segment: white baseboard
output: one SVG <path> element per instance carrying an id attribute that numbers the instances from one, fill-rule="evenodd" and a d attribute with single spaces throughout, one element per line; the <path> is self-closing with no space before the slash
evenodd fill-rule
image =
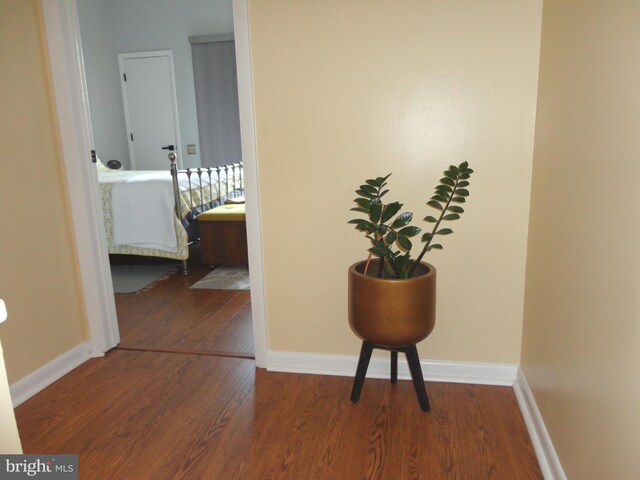
<path id="1" fill-rule="evenodd" d="M 425 380 L 444 382 L 512 386 L 516 379 L 518 365 L 504 364 L 436 361 L 420 360 Z M 267 357 L 267 370 L 281 372 L 351 376 L 355 374 L 358 359 L 357 355 L 338 355 L 269 351 Z M 367 378 L 390 378 L 390 361 L 388 356 L 382 357 L 373 356 L 367 372 Z M 398 379 L 410 379 L 410 373 L 406 361 L 401 354 L 398 358 Z"/>
<path id="2" fill-rule="evenodd" d="M 83 342 L 64 353 L 10 386 L 10 390 L 12 401 L 14 408 L 33 396 L 66 374 L 86 361 L 90 358 L 89 350 L 90 346 L 89 342 Z"/>
<path id="3" fill-rule="evenodd" d="M 545 480 L 566 480 L 566 476 L 564 472 L 552 442 L 523 371 L 519 366 L 516 380 L 514 384 L 514 391 L 522 414 L 526 425 Z"/>

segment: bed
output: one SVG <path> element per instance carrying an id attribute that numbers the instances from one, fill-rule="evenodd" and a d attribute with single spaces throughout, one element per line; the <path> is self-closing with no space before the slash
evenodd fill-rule
<path id="1" fill-rule="evenodd" d="M 189 256 L 189 245 L 199 240 L 197 220 L 198 214 L 223 203 L 228 198 L 244 195 L 243 176 L 243 165 L 239 163 L 211 168 L 177 169 L 174 155 L 170 154 L 170 169 L 166 171 L 132 171 L 112 170 L 98 162 L 97 168 L 109 253 L 158 257 L 174 259 L 182 261 L 182 273 L 188 276 L 187 260 Z"/>

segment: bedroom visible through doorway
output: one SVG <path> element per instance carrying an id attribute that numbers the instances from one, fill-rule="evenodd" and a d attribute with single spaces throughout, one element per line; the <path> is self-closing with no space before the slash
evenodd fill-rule
<path id="1" fill-rule="evenodd" d="M 232 356 L 253 358 L 254 348 L 250 290 L 191 287 L 211 273 L 211 265 L 203 262 L 198 237 L 198 215 L 207 209 L 221 204 L 244 193 L 236 170 L 209 170 L 209 177 L 196 176 L 205 165 L 202 145 L 208 142 L 206 129 L 199 128 L 198 119 L 211 117 L 198 102 L 194 90 L 194 75 L 189 37 L 205 34 L 233 36 L 232 1 L 194 0 L 162 5 L 148 0 L 138 2 L 77 0 L 88 94 L 97 156 L 105 163 L 117 159 L 121 170 L 98 173 L 111 263 L 115 270 L 133 271 L 134 280 L 127 293 L 115 293 L 121 348 Z M 169 51 L 175 63 L 176 135 L 172 141 L 157 140 L 158 145 L 149 147 L 153 162 L 141 162 L 137 153 L 132 154 L 137 138 L 130 118 L 138 118 L 138 123 L 153 133 L 157 119 L 166 115 L 131 112 L 124 87 L 120 89 L 127 71 L 117 72 L 119 55 L 120 65 L 130 52 Z M 120 222 L 116 216 L 116 191 L 133 182 L 141 190 L 148 189 L 158 200 L 140 199 L 140 192 L 125 194 L 136 199 L 130 208 L 139 215 L 167 220 L 167 215 L 146 210 L 151 203 L 167 202 L 158 193 L 167 184 L 170 166 L 165 149 L 170 146 L 175 152 L 179 162 L 192 172 L 184 174 L 185 190 L 178 182 L 179 196 L 189 198 L 178 201 L 182 207 L 177 220 L 175 245 L 168 245 L 166 240 L 124 243 L 116 239 L 116 227 Z M 224 95 L 226 101 L 235 97 L 235 114 L 232 119 L 239 139 L 238 92 L 236 79 L 235 91 Z M 169 22 L 160 33 L 153 19 L 159 18 L 181 18 L 181 22 Z M 187 264 L 192 274 L 184 277 L 178 269 L 182 260 Z M 153 82 L 146 82 L 148 88 L 138 88 L 139 94 L 153 93 Z M 142 187 L 143 177 L 153 177 L 153 186 Z M 108 185 L 103 182 L 105 176 L 118 179 Z M 129 220 L 128 228 L 136 228 L 139 223 Z M 194 200 L 194 192 L 202 198 Z M 139 279 L 143 287 L 135 286 Z"/>

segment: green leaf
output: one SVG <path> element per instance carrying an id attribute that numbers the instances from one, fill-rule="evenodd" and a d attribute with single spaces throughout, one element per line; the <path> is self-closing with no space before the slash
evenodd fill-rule
<path id="1" fill-rule="evenodd" d="M 361 231 L 368 232 L 366 233 L 371 233 L 374 231 L 372 227 L 373 227 L 371 223 L 365 220 L 361 219 L 359 220 L 353 220 L 347 223 L 354 224 L 355 224 L 355 229 Z"/>
<path id="2" fill-rule="evenodd" d="M 447 177 L 451 179 L 454 180 L 457 178 L 457 175 L 451 171 L 449 170 L 447 170 L 443 172 L 446 178 Z"/>
<path id="3" fill-rule="evenodd" d="M 382 210 L 382 204 L 379 198 L 374 198 L 370 203 L 370 212 L 371 220 L 375 223 L 379 222 L 381 216 Z"/>
<path id="4" fill-rule="evenodd" d="M 407 252 L 402 255 L 398 255 L 394 263 L 394 269 L 396 272 L 398 278 L 408 278 L 409 268 L 412 266 L 413 262 L 410 258 L 410 252 Z"/>
<path id="5" fill-rule="evenodd" d="M 443 248 L 444 247 L 440 244 L 434 244 L 429 246 L 429 250 L 435 249 L 442 250 Z"/>
<path id="6" fill-rule="evenodd" d="M 408 271 L 409 254 L 408 252 L 403 255 L 397 257 L 393 265 L 398 277 L 401 278 L 406 278 Z"/>
<path id="7" fill-rule="evenodd" d="M 455 186 L 455 181 L 450 178 L 444 177 L 440 179 L 440 183 L 451 186 L 451 187 Z"/>
<path id="8" fill-rule="evenodd" d="M 373 233 L 377 230 L 376 229 L 375 225 L 374 225 L 369 222 L 365 220 L 361 220 L 355 227 L 357 230 L 362 231 L 369 233 Z"/>
<path id="9" fill-rule="evenodd" d="M 426 203 L 430 206 L 439 210 L 443 210 L 443 208 L 440 203 L 434 200 L 432 200 Z"/>
<path id="10" fill-rule="evenodd" d="M 374 187 L 366 184 L 360 186 L 360 190 L 364 191 L 370 194 L 375 195 L 377 191 L 378 190 Z"/>
<path id="11" fill-rule="evenodd" d="M 403 228 L 398 232 L 399 235 L 403 235 L 407 237 L 412 237 L 420 233 L 421 229 L 418 227 L 412 226 L 408 226 Z"/>
<path id="12" fill-rule="evenodd" d="M 362 190 L 356 190 L 355 194 L 356 193 L 362 197 L 365 197 L 371 199 L 375 197 L 375 195 Z"/>
<path id="13" fill-rule="evenodd" d="M 432 233 L 428 232 L 422 236 L 421 240 L 426 243 L 427 242 L 433 237 Z"/>
<path id="14" fill-rule="evenodd" d="M 374 180 L 377 182 L 379 187 L 381 187 L 384 183 L 389 177 L 391 174 L 391 173 L 383 177 L 378 177 Z"/>
<path id="15" fill-rule="evenodd" d="M 390 190 L 385 190 L 381 192 L 378 196 L 380 198 L 387 194 L 389 191 Z"/>
<path id="16" fill-rule="evenodd" d="M 400 248 L 405 251 L 407 251 L 411 250 L 412 246 L 411 242 L 407 237 L 399 234 L 396 242 L 399 248 Z"/>
<path id="17" fill-rule="evenodd" d="M 464 187 L 469 186 L 469 182 L 467 181 L 462 181 L 458 182 L 457 186 L 460 187 Z"/>
<path id="18" fill-rule="evenodd" d="M 396 229 L 402 227 L 403 227 L 411 222 L 413 214 L 410 212 L 406 212 L 401 214 L 394 220 L 394 221 L 391 226 L 392 228 Z"/>
<path id="19" fill-rule="evenodd" d="M 461 203 L 465 203 L 466 201 L 464 197 L 454 197 L 450 200 L 453 202 Z"/>
<path id="20" fill-rule="evenodd" d="M 467 169 L 468 167 L 468 162 L 464 161 L 466 162 L 462 162 L 459 166 L 459 169 L 463 171 Z"/>
<path id="21" fill-rule="evenodd" d="M 454 213 L 450 214 L 448 214 L 443 217 L 443 220 L 456 220 L 460 218 L 460 217 L 458 214 Z"/>
<path id="22" fill-rule="evenodd" d="M 463 208 L 458 206 L 451 205 L 446 209 L 449 211 L 457 213 L 463 213 L 464 211 L 464 209 Z"/>
<path id="23" fill-rule="evenodd" d="M 426 216 L 423 220 L 430 223 L 436 223 L 437 221 L 437 219 L 435 217 L 431 216 Z"/>
<path id="24" fill-rule="evenodd" d="M 383 212 L 382 217 L 382 222 L 384 223 L 388 221 L 399 211 L 402 206 L 403 205 L 398 202 L 393 202 L 386 206 Z"/>
<path id="25" fill-rule="evenodd" d="M 391 250 L 387 247 L 381 248 L 377 247 L 373 247 L 368 250 L 368 251 L 375 255 L 379 257 L 384 257 L 390 254 Z"/>
<path id="26" fill-rule="evenodd" d="M 350 211 L 355 211 L 364 213 L 368 214 L 369 213 L 368 210 L 361 207 L 353 207 L 355 208 L 351 208 Z"/>
<path id="27" fill-rule="evenodd" d="M 470 175 L 475 172 L 473 171 L 475 170 L 473 170 L 469 168 L 468 167 L 465 171 L 466 174 Z"/>
<path id="28" fill-rule="evenodd" d="M 437 195 L 432 196 L 431 199 L 446 203 L 448 201 L 448 197 L 443 195 Z"/>
<path id="29" fill-rule="evenodd" d="M 447 235 L 453 233 L 453 230 L 452 230 L 448 228 L 444 228 L 436 232 L 436 234 L 443 235 Z"/>
<path id="30" fill-rule="evenodd" d="M 455 190 L 455 194 L 457 195 L 464 196 L 469 196 L 469 192 L 467 189 L 461 188 L 459 188 Z"/>
<path id="31" fill-rule="evenodd" d="M 370 179 L 365 182 L 373 187 L 379 187 L 380 185 L 376 180 Z"/>
<path id="32" fill-rule="evenodd" d="M 445 194 L 449 193 L 453 191 L 453 188 L 447 185 L 441 185 L 443 184 L 436 186 L 435 191 L 441 193 L 445 193 Z"/>
<path id="33" fill-rule="evenodd" d="M 381 235 L 385 235 L 389 230 L 389 228 L 385 225 L 378 225 L 376 229 Z"/>
<path id="34" fill-rule="evenodd" d="M 387 244 L 393 244 L 396 240 L 397 236 L 396 232 L 392 231 L 389 231 L 389 232 L 386 236 L 385 240 Z"/>
<path id="35" fill-rule="evenodd" d="M 455 175 L 457 176 L 459 172 L 459 171 L 458 167 L 454 166 L 455 165 L 450 165 L 449 170 L 451 172 Z"/>
<path id="36" fill-rule="evenodd" d="M 386 244 L 385 244 L 384 240 L 376 238 L 371 238 L 371 242 L 374 247 L 379 249 L 386 248 Z"/>
<path id="37" fill-rule="evenodd" d="M 464 180 L 466 180 L 470 178 L 470 174 L 466 173 L 463 173 L 459 175 L 459 179 Z"/>
<path id="38" fill-rule="evenodd" d="M 370 208 L 371 200 L 366 199 L 362 198 L 356 198 L 358 199 L 354 199 L 354 202 L 358 204 L 361 208 L 365 209 L 368 214 Z"/>

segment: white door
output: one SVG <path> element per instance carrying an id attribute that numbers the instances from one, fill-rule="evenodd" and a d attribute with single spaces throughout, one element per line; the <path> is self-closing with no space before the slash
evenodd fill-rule
<path id="1" fill-rule="evenodd" d="M 161 148 L 173 144 L 179 153 L 179 137 L 177 107 L 173 64 L 172 51 L 119 54 L 119 61 L 131 167 L 136 170 L 167 170 L 169 166 L 166 153 Z"/>

